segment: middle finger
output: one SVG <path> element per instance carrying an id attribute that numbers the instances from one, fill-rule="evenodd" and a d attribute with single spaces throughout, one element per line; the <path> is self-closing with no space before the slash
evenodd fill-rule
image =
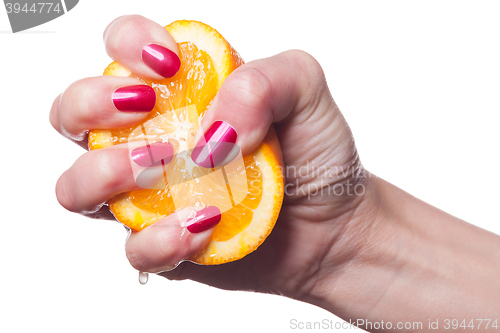
<path id="1" fill-rule="evenodd" d="M 144 84 L 140 80 L 126 77 L 103 76 L 87 78 L 77 81 L 68 87 L 54 102 L 50 114 L 50 121 L 54 128 L 64 135 L 76 141 L 81 141 L 84 137 L 86 132 L 91 129 L 107 129 L 131 126 L 139 122 L 154 108 L 156 101 L 156 95 L 154 89 Z"/>

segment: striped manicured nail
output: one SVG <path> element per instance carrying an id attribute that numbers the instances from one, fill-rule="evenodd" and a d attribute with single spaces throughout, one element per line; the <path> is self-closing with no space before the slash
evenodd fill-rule
<path id="1" fill-rule="evenodd" d="M 204 134 L 204 137 L 198 140 L 191 154 L 191 157 L 194 162 L 199 165 L 206 168 L 213 168 L 219 166 L 227 157 L 233 149 L 237 139 L 237 134 L 234 128 L 225 121 L 215 121 Z"/>
<path id="2" fill-rule="evenodd" d="M 136 148 L 132 150 L 131 155 L 132 160 L 138 165 L 142 167 L 152 167 L 156 166 L 165 165 L 169 163 L 173 159 L 174 153 L 174 148 L 170 143 L 166 142 L 157 142 L 149 145 Z"/>
<path id="3" fill-rule="evenodd" d="M 187 219 L 186 222 L 186 227 L 190 233 L 199 233 L 207 230 L 216 226 L 220 222 L 221 218 L 221 213 L 219 209 L 215 206 L 208 206 L 198 211 L 193 211 Z"/>

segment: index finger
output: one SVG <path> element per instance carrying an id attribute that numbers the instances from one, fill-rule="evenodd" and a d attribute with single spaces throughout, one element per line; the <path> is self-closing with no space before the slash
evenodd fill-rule
<path id="1" fill-rule="evenodd" d="M 121 16 L 114 20 L 106 29 L 103 36 L 107 53 L 126 68 L 141 77 L 157 80 L 174 76 L 180 68 L 179 50 L 177 44 L 170 34 L 160 25 L 139 15 Z"/>

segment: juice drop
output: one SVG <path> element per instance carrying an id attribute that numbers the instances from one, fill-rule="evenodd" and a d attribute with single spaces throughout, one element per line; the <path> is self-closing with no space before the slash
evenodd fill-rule
<path id="1" fill-rule="evenodd" d="M 140 284 L 144 285 L 145 284 L 148 282 L 148 273 L 146 272 L 139 272 L 139 280 Z"/>

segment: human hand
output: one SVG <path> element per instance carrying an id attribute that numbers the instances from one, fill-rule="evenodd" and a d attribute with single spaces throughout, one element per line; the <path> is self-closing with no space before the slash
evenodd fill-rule
<path id="1" fill-rule="evenodd" d="M 435 318 L 437 312 L 442 319 L 450 313 L 456 316 L 484 316 L 498 312 L 498 282 L 494 276 L 500 269 L 488 254 L 500 252 L 498 237 L 473 227 L 422 202 L 378 178 L 368 177 L 360 163 L 350 130 L 330 94 L 320 65 L 309 55 L 300 51 L 288 51 L 272 57 L 250 62 L 235 70 L 226 80 L 203 120 L 205 129 L 215 120 L 225 120 L 235 128 L 243 155 L 252 152 L 263 139 L 270 125 L 274 122 L 281 144 L 285 166 L 286 186 L 285 198 L 278 222 L 268 239 L 254 252 L 240 260 L 219 266 L 201 266 L 181 261 L 202 249 L 210 237 L 211 230 L 182 237 L 181 216 L 176 213 L 139 232 L 132 232 L 127 242 L 126 250 L 130 263 L 140 271 L 157 272 L 170 279 L 191 279 L 221 288 L 281 294 L 321 306 L 344 318 L 364 318 L 375 320 Z M 94 217 L 111 218 L 103 203 L 118 193 L 136 189 L 127 147 L 118 146 L 87 152 L 60 178 L 56 187 L 58 200 L 67 209 Z M 142 83 L 131 78 L 99 77 L 81 80 L 71 86 L 55 101 L 51 111 L 50 121 L 58 131 L 81 145 L 86 146 L 84 133 L 90 129 L 131 126 L 146 117 L 146 112 L 119 112 L 109 98 L 117 88 Z M 140 56 L 142 46 L 151 43 L 166 45 L 175 55 L 179 52 L 173 40 L 162 27 L 140 16 L 118 18 L 105 30 L 105 45 L 110 56 L 141 77 L 159 79 L 159 74 L 144 63 Z M 473 310 L 459 306 L 464 299 L 475 306 Z M 307 174 L 290 172 L 286 170 L 305 170 Z M 481 287 L 495 285 L 492 291 Z"/>
<path id="2" fill-rule="evenodd" d="M 322 260 L 334 260 L 327 255 L 332 247 L 341 246 L 339 241 L 346 232 L 346 227 L 353 219 L 349 216 L 363 201 L 363 195 L 353 195 L 354 191 L 364 194 L 364 178 L 357 177 L 361 168 L 350 130 L 330 94 L 321 67 L 310 55 L 300 51 L 289 51 L 273 57 L 247 63 L 236 70 L 225 82 L 203 121 L 207 128 L 214 120 L 224 120 L 233 126 L 238 134 L 238 143 L 244 155 L 250 153 L 261 143 L 271 124 L 275 123 L 282 147 L 286 170 L 296 170 L 287 176 L 286 194 L 279 220 L 271 236 L 256 252 L 237 262 L 217 267 L 204 267 L 185 262 L 172 272 L 163 274 L 168 277 L 197 279 L 222 288 L 257 290 L 288 294 L 303 293 L 317 276 L 315 269 L 323 264 Z M 104 202 L 116 194 L 137 188 L 130 167 L 127 147 L 115 147 L 87 152 L 67 171 L 62 175 L 57 184 L 58 199 L 67 209 L 96 217 L 110 217 Z M 121 112 L 111 103 L 113 91 L 119 87 L 142 84 L 133 78 L 99 77 L 80 80 L 72 85 L 54 102 L 50 119 L 56 129 L 81 145 L 87 144 L 83 134 L 90 129 L 131 126 L 146 116 L 147 112 Z M 181 230 L 176 213 L 152 227 L 130 235 L 127 244 L 127 255 L 133 266 L 142 271 L 155 272 L 171 269 L 183 259 L 199 251 L 210 237 L 210 232 L 179 240 L 175 236 Z M 117 19 L 103 33 L 109 55 L 140 76 L 159 79 L 159 75 L 142 61 L 140 47 L 148 43 L 164 44 L 176 54 L 178 50 L 171 36 L 160 26 L 140 16 L 130 16 Z M 333 176 L 318 175 L 311 166 L 340 171 Z M 339 195 L 321 195 L 317 193 L 320 187 L 334 187 Z M 346 256 L 355 244 L 344 244 L 338 256 Z M 177 229 L 157 227 L 171 223 L 179 225 Z M 305 170 L 309 174 L 299 177 L 297 170 Z"/>

